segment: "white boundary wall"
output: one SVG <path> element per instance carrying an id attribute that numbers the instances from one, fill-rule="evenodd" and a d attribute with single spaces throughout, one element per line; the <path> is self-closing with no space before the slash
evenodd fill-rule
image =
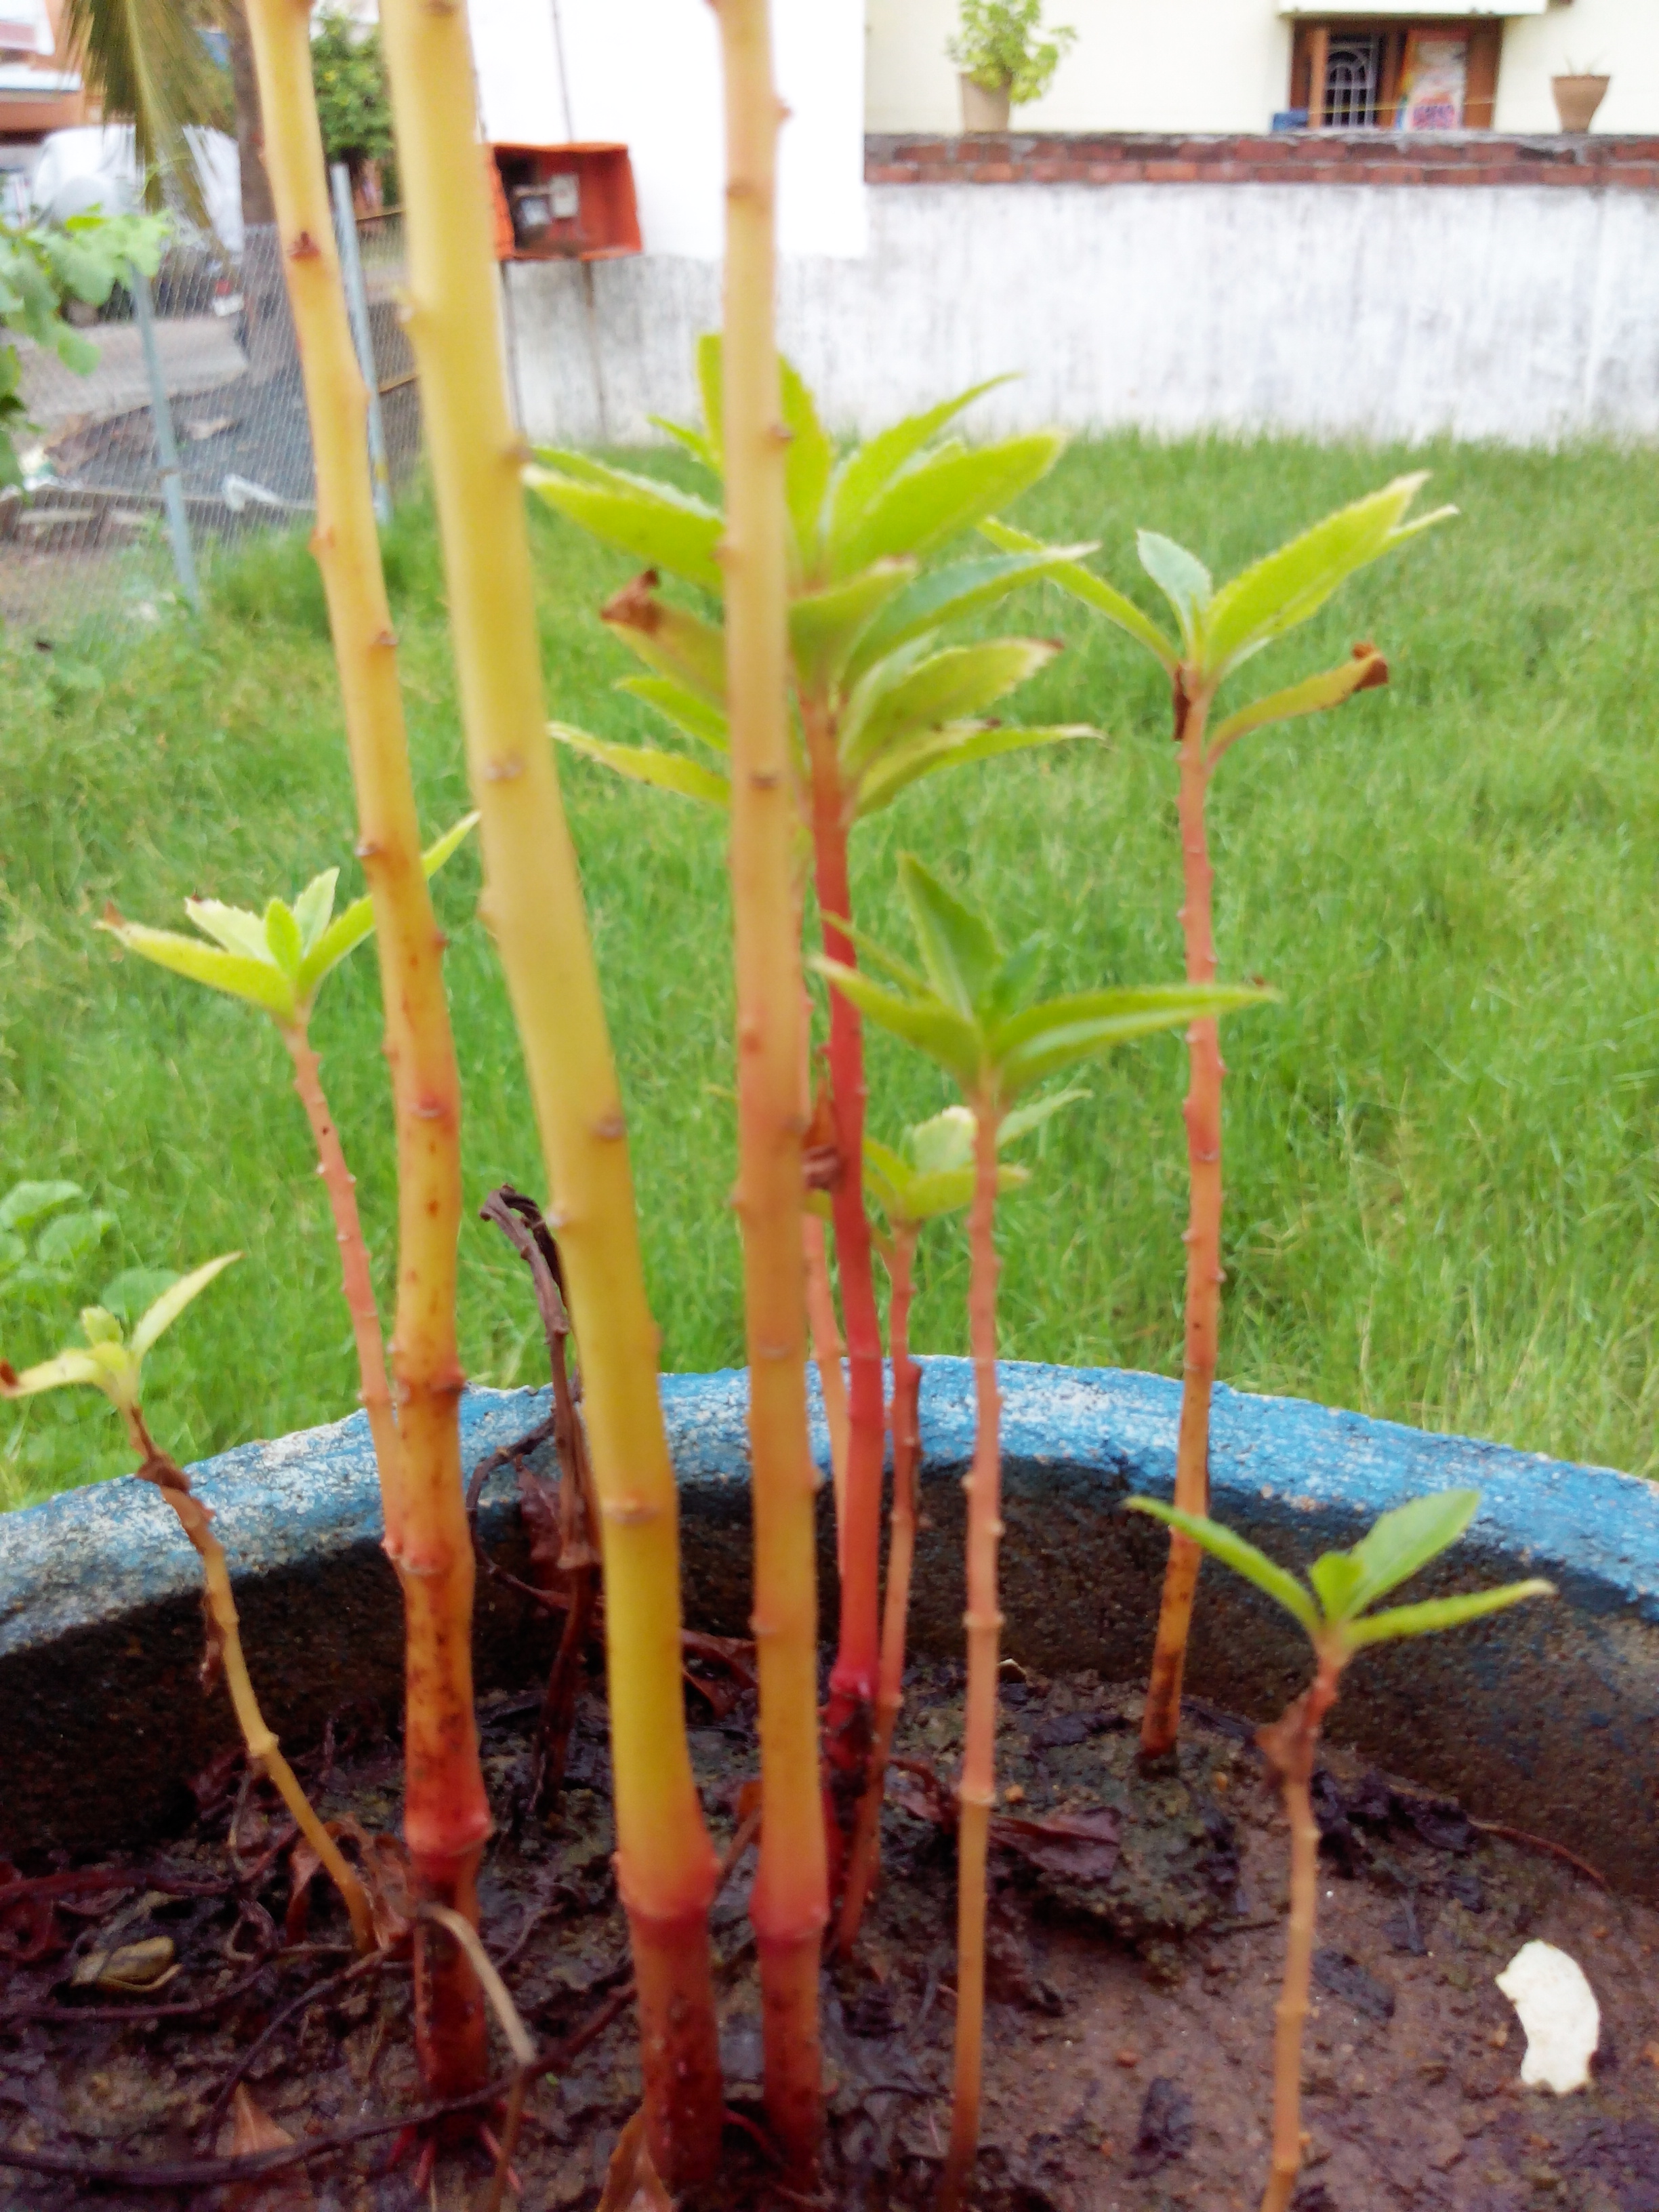
<path id="1" fill-rule="evenodd" d="M 868 189 L 869 249 L 861 260 L 797 254 L 782 264 L 781 341 L 816 389 L 835 428 L 865 432 L 956 389 L 1009 370 L 1021 374 L 974 410 L 978 430 L 1051 422 L 1079 431 L 1131 424 L 1162 433 L 1266 431 L 1385 440 L 1450 435 L 1541 446 L 1585 435 L 1659 438 L 1659 192 L 1518 186 L 1445 188 L 1199 184 L 1178 185 L 898 185 Z M 590 295 L 580 270 L 548 263 L 507 264 L 508 319 L 523 427 L 538 442 L 646 441 L 649 415 L 694 416 L 691 344 L 720 318 L 719 264 L 686 256 L 649 255 L 594 266 Z"/>

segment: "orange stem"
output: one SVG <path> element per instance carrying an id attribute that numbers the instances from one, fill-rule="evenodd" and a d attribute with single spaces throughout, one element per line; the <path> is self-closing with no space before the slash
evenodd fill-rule
<path id="1" fill-rule="evenodd" d="M 803 1212 L 802 1226 L 807 1310 L 814 1359 L 818 1375 L 830 1449 L 837 1538 L 838 1568 L 844 1520 L 848 1418 L 847 1387 L 840 1331 L 829 1267 L 823 1219 L 812 1211 Z"/>
<path id="2" fill-rule="evenodd" d="M 1184 1512 L 1208 1513 L 1210 1405 L 1218 1363 L 1221 1282 L 1223 1064 L 1214 1018 L 1194 1023 L 1188 1030 L 1189 1086 L 1183 1109 L 1188 1137 L 1189 1185 L 1183 1387 L 1177 1447 L 1175 1504 Z M 1209 983 L 1215 980 L 1211 866 L 1207 851 L 1206 804 L 1210 770 L 1203 752 L 1208 695 L 1191 699 L 1177 678 L 1175 710 L 1180 774 L 1178 813 L 1183 863 L 1184 900 L 1181 913 L 1188 981 Z M 1172 1530 L 1141 1735 L 1141 1755 L 1147 1759 L 1168 1756 L 1178 1742 L 1183 1674 L 1201 1553 L 1188 1536 Z"/>
<path id="3" fill-rule="evenodd" d="M 889 1317 L 893 1376 L 890 1426 L 893 1443 L 894 1477 L 874 1736 L 868 1786 L 860 1803 L 837 1928 L 836 1948 L 844 1956 L 855 1943 L 864 1909 L 873 1891 L 879 1862 L 880 1819 L 887 1765 L 902 1699 L 908 1607 L 917 1526 L 920 1462 L 919 1401 L 921 1370 L 909 1351 L 908 1328 L 919 1224 L 896 1223 L 886 1255 L 891 1288 Z"/>
<path id="4" fill-rule="evenodd" d="M 763 1829 L 751 1905 L 762 1982 L 766 2106 L 773 2134 L 791 2170 L 809 2174 L 816 2163 L 823 2120 L 817 1991 L 821 1935 L 827 1915 L 825 1843 L 817 1785 L 815 1489 L 807 1425 L 802 1240 L 802 976 L 793 858 L 795 831 L 787 705 L 786 444 L 775 329 L 776 152 L 781 109 L 774 88 L 768 0 L 718 0 L 726 91 L 727 190 L 724 386 L 727 514 L 724 550 L 732 776 L 731 839 L 737 990 L 739 1166 L 735 1202 L 743 1236 L 755 1547 L 754 1624 L 760 1692 Z"/>
<path id="5" fill-rule="evenodd" d="M 993 1099 L 975 1101 L 975 1192 L 969 1218 L 970 1266 L 969 1317 L 976 1413 L 975 1455 L 963 1486 L 968 1494 L 966 1632 L 968 1660 L 963 1762 L 959 1795 L 957 1978 L 953 2102 L 951 2134 L 939 2199 L 940 2212 L 956 2212 L 971 2178 L 978 2145 L 983 2056 L 987 1863 L 990 1817 L 995 1800 L 994 1745 L 1000 1618 L 998 1601 L 998 1553 L 1002 1528 L 1000 1509 L 1000 1397 L 996 1375 L 998 1264 L 994 1234 L 1000 1109 Z"/>

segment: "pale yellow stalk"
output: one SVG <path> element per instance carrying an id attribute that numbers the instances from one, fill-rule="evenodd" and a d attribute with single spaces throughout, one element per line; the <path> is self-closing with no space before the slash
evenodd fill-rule
<path id="1" fill-rule="evenodd" d="M 462 1501 L 458 1419 L 462 1380 L 454 1326 L 456 1250 L 461 1203 L 459 1078 L 442 982 L 441 947 L 424 872 L 366 450 L 367 398 L 349 326 L 312 80 L 308 15 L 288 0 L 249 0 L 248 12 L 264 123 L 264 149 L 300 351 L 315 458 L 318 516 L 313 543 L 324 580 L 342 688 L 361 831 L 358 847 L 373 899 L 396 1121 L 399 1196 L 398 1279 L 392 1360 L 397 1388 L 396 1445 L 383 1419 L 377 1437 L 389 1553 L 402 1580 L 406 1611 L 405 1838 L 424 1897 L 477 1921 L 476 1872 L 490 1824 L 477 1751 L 470 1647 L 474 1559 Z M 485 2077 L 487 2057 L 484 2005 L 471 1962 L 449 1936 L 423 1923 L 416 1944 L 416 2029 L 428 2091 L 439 2097 L 466 2093 Z"/>
<path id="2" fill-rule="evenodd" d="M 418 365 L 426 439 L 442 540 L 463 723 L 485 866 L 484 918 L 495 933 L 517 1023 L 551 1190 L 546 1216 L 558 1238 L 584 1373 L 586 1415 L 601 1521 L 619 1878 L 635 1944 L 650 2151 L 659 2172 L 676 2187 L 705 2176 L 717 2161 L 722 2112 L 706 1921 L 717 1871 L 690 1767 L 681 1686 L 677 1498 L 655 1383 L 658 1338 L 645 1293 L 624 1121 L 578 878 L 547 737 L 520 470 L 526 455 L 507 415 L 486 156 L 477 139 L 466 9 L 386 0 L 381 20 L 398 138 L 408 250 L 407 325 Z"/>

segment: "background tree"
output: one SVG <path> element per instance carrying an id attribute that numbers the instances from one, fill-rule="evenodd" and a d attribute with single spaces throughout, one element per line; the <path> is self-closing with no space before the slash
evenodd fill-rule
<path id="1" fill-rule="evenodd" d="M 329 9 L 323 14 L 312 39 L 313 76 L 325 154 L 330 162 L 344 161 L 350 169 L 354 193 L 361 188 L 365 172 L 389 163 L 393 153 L 393 135 L 379 28 L 362 26 L 344 13 Z M 395 185 L 385 185 L 386 198 L 395 198 Z"/>

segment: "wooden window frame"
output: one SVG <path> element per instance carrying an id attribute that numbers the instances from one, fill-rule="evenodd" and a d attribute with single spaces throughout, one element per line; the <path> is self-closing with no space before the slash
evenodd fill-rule
<path id="1" fill-rule="evenodd" d="M 1293 33 L 1289 104 L 1292 109 L 1307 109 L 1310 128 L 1324 128 L 1324 89 L 1332 33 L 1379 34 L 1382 41 L 1377 106 L 1379 130 L 1397 129 L 1396 112 L 1408 40 L 1413 33 L 1431 35 L 1462 34 L 1469 40 L 1463 129 L 1492 130 L 1504 22 L 1499 18 L 1346 18 L 1297 21 Z"/>

